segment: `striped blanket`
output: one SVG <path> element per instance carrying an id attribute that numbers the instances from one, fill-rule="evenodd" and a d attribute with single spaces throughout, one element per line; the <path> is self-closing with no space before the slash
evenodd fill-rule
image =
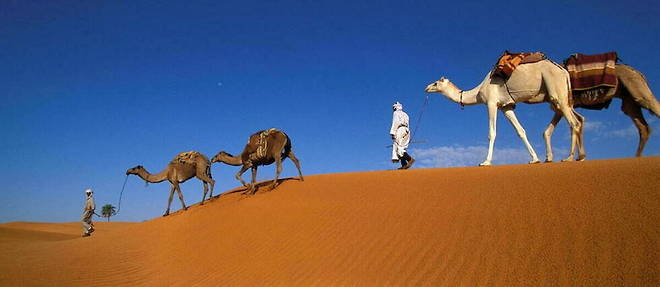
<path id="1" fill-rule="evenodd" d="M 537 62 L 546 59 L 545 55 L 541 52 L 527 53 L 514 53 L 507 51 L 505 51 L 502 56 L 499 57 L 496 65 L 494 70 L 492 74 L 498 76 L 508 79 L 511 75 L 518 65 Z"/>
<path id="2" fill-rule="evenodd" d="M 594 55 L 574 54 L 564 61 L 564 65 L 569 72 L 572 88 L 575 91 L 587 90 L 596 88 L 611 87 L 615 87 L 617 84 L 617 79 L 615 69 L 616 62 L 618 58 L 616 52 L 609 52 L 609 53 Z"/>

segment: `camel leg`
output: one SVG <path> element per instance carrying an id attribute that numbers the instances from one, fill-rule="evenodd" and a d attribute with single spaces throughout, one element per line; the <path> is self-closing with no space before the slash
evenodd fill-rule
<path id="1" fill-rule="evenodd" d="M 250 168 L 248 165 L 243 165 L 236 175 L 235 174 L 235 178 L 241 182 L 243 186 L 248 187 L 247 183 L 242 179 L 242 174 Z"/>
<path id="2" fill-rule="evenodd" d="M 544 136 L 546 148 L 546 158 L 545 162 L 552 162 L 553 160 L 553 154 L 551 142 L 551 138 L 555 128 L 561 119 L 562 118 L 561 114 L 557 111 L 555 109 L 555 113 L 550 123 L 544 132 Z"/>
<path id="3" fill-rule="evenodd" d="M 255 194 L 257 190 L 256 185 L 256 180 L 258 168 L 256 165 L 251 168 L 251 183 L 250 187 L 246 193 L 253 195 Z"/>
<path id="4" fill-rule="evenodd" d="M 270 188 L 271 190 L 277 187 L 278 183 L 279 175 L 281 174 L 282 168 L 282 160 L 281 158 L 277 158 L 276 161 L 276 172 L 275 177 L 272 183 Z"/>
<path id="5" fill-rule="evenodd" d="M 485 161 L 480 164 L 480 166 L 487 166 L 491 165 L 492 158 L 495 138 L 496 138 L 496 131 L 497 109 L 497 105 L 493 102 L 489 102 L 488 105 L 489 127 L 489 132 L 488 136 L 489 140 L 489 147 L 487 157 Z"/>
<path id="6" fill-rule="evenodd" d="M 288 155 L 288 159 L 289 157 L 294 163 L 299 173 L 300 180 L 303 181 L 304 181 L 303 175 L 302 175 L 300 163 L 298 158 L 294 155 L 293 151 L 290 151 Z"/>
<path id="7" fill-rule="evenodd" d="M 187 210 L 187 207 L 184 201 L 182 193 L 180 187 L 178 183 L 175 184 L 175 189 L 177 192 L 177 194 L 181 202 L 183 210 Z"/>
<path id="8" fill-rule="evenodd" d="M 533 148 L 529 142 L 526 136 L 526 132 L 522 126 L 517 119 L 514 112 L 512 107 L 508 106 L 503 108 L 503 112 L 513 126 L 519 136 L 525 145 L 532 158 L 529 163 L 539 163 L 539 160 Z"/>
<path id="9" fill-rule="evenodd" d="M 651 130 L 642 113 L 641 108 L 631 97 L 623 97 L 622 111 L 628 116 L 629 116 L 637 128 L 639 133 L 639 142 L 636 154 L 636 157 L 640 157 L 651 132 Z"/>
<path id="10" fill-rule="evenodd" d="M 206 182 L 204 181 L 202 181 L 203 185 L 203 195 L 202 199 L 200 203 L 200 205 L 203 205 L 204 203 L 204 201 L 206 197 L 206 195 L 208 191 L 208 186 Z"/>
<path id="11" fill-rule="evenodd" d="M 571 129 L 571 147 L 570 152 L 567 158 L 566 158 L 561 161 L 573 161 L 575 153 L 576 147 L 578 144 L 579 133 L 581 132 L 581 125 L 574 113 L 574 109 L 566 105 L 562 105 L 564 106 L 559 107 L 567 121 Z"/>
<path id="12" fill-rule="evenodd" d="M 205 168 L 201 168 L 197 170 L 196 177 L 204 182 L 209 184 L 210 186 L 210 193 L 209 198 L 210 200 L 213 196 L 213 192 L 214 188 L 215 180 L 213 179 L 212 178 L 210 170 L 210 166 L 209 166 Z"/>
<path id="13" fill-rule="evenodd" d="M 569 156 L 562 161 L 571 161 L 574 159 L 575 149 L 578 143 L 579 134 L 581 130 L 581 124 L 576 117 L 574 108 L 569 104 L 570 98 L 572 96 L 568 82 L 568 78 L 564 79 L 567 81 L 555 82 L 544 76 L 543 80 L 548 92 L 550 100 L 555 106 L 555 110 L 560 111 L 567 121 L 571 129 L 571 150 Z"/>
<path id="14" fill-rule="evenodd" d="M 168 216 L 170 212 L 170 208 L 173 197 L 174 192 L 175 188 L 173 184 L 172 183 L 169 195 L 167 208 L 166 211 L 163 216 Z"/>
<path id="15" fill-rule="evenodd" d="M 583 137 L 584 133 L 584 127 L 585 117 L 580 114 L 574 109 L 573 110 L 574 116 L 575 116 L 579 123 L 580 131 L 579 129 L 577 140 L 578 148 L 578 152 L 579 152 L 577 161 L 581 161 L 585 160 L 586 156 L 586 152 L 585 150 Z"/>
<path id="16" fill-rule="evenodd" d="M 202 201 L 200 205 L 203 205 L 204 201 L 204 200 L 209 189 L 208 188 L 207 184 L 209 184 L 211 193 L 210 194 L 209 199 L 211 199 L 213 194 L 213 189 L 215 181 L 204 173 L 199 173 L 195 176 L 202 181 L 204 190 L 203 192 L 203 196 Z"/>

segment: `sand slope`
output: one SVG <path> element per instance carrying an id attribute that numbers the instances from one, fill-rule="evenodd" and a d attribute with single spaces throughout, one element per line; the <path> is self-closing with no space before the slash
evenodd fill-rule
<path id="1" fill-rule="evenodd" d="M 95 235 L 89 238 L 78 238 L 79 226 L 75 223 L 53 224 L 19 223 L 0 224 L 0 285 L 97 286 L 138 285 L 164 286 L 305 285 L 467 285 L 526 285 L 601 286 L 606 285 L 659 286 L 660 156 L 573 163 L 366 172 L 309 176 L 306 181 L 286 180 L 277 190 L 246 197 L 236 193 L 226 194 L 204 205 L 142 223 L 99 223 Z"/>

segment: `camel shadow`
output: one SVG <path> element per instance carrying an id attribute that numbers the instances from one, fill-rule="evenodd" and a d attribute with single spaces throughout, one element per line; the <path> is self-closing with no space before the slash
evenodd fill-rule
<path id="1" fill-rule="evenodd" d="M 260 181 L 255 184 L 255 186 L 257 189 L 256 193 L 267 192 L 274 190 L 274 189 L 267 188 L 273 183 L 272 179 L 268 180 Z M 248 188 L 244 186 L 240 186 L 240 187 L 235 188 L 220 194 L 213 197 L 214 199 L 222 196 L 237 193 L 242 193 L 247 192 Z M 278 182 L 278 188 L 282 183 L 287 182 L 293 180 L 302 181 L 298 178 L 296 177 L 289 177 L 285 178 L 282 178 L 278 179 L 277 184 Z"/>

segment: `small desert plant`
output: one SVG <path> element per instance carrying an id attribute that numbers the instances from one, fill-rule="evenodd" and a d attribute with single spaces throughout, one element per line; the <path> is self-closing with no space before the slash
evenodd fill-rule
<path id="1" fill-rule="evenodd" d="M 114 216 L 116 213 L 116 209 L 113 205 L 109 204 L 105 204 L 107 205 L 102 206 L 102 210 L 101 215 L 102 217 L 106 217 L 108 222 L 109 222 L 111 216 Z"/>

